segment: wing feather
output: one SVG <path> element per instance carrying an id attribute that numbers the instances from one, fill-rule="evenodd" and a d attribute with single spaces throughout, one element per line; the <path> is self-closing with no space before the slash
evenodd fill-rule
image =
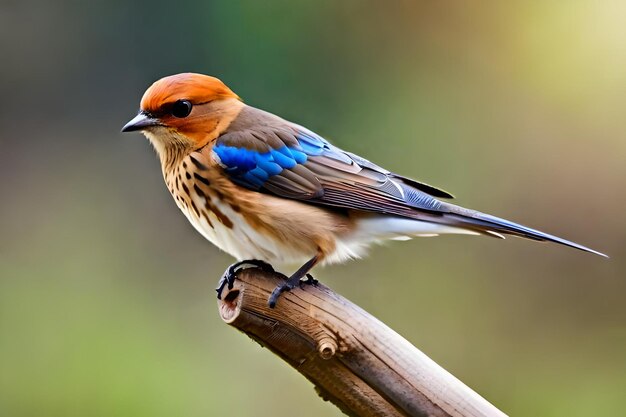
<path id="1" fill-rule="evenodd" d="M 443 206 L 433 196 L 450 196 L 445 192 L 392 173 L 357 155 L 344 151 L 307 129 L 257 109 L 247 107 L 229 129 L 219 137 L 212 149 L 232 180 L 238 184 L 257 191 L 266 192 L 287 198 L 306 200 L 311 203 L 414 217 L 415 209 L 437 211 Z"/>

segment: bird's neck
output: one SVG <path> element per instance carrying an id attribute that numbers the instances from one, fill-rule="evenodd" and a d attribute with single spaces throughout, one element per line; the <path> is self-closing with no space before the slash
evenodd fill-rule
<path id="1" fill-rule="evenodd" d="M 160 132 L 157 134 L 150 132 L 145 132 L 145 134 L 156 151 L 159 157 L 164 172 L 179 164 L 186 155 L 193 151 L 193 144 L 189 139 L 173 131 L 168 131 L 166 132 Z"/>

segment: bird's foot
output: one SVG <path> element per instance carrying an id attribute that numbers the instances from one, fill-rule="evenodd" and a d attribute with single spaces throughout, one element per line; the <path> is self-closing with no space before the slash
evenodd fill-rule
<path id="1" fill-rule="evenodd" d="M 233 288 L 234 282 L 237 277 L 237 275 L 241 270 L 254 267 L 267 272 L 275 272 L 274 268 L 267 262 L 260 260 L 252 259 L 254 260 L 246 260 L 237 262 L 229 266 L 225 271 L 218 283 L 216 290 L 218 299 L 221 299 L 221 296 L 224 289 L 227 286 L 229 290 Z"/>
<path id="2" fill-rule="evenodd" d="M 268 305 L 270 308 L 274 308 L 279 298 L 282 293 L 290 291 L 298 286 L 302 289 L 304 285 L 309 285 L 318 286 L 319 281 L 315 279 L 312 275 L 307 273 L 305 276 L 306 278 L 305 280 L 301 280 L 298 276 L 293 276 L 288 279 L 282 284 L 277 286 L 272 292 L 268 300 Z"/>
<path id="3" fill-rule="evenodd" d="M 304 284 L 308 285 L 317 286 L 319 283 L 320 282 L 311 275 L 312 274 L 307 273 L 305 276 L 306 279 L 304 281 L 300 281 L 300 285 L 301 289 Z"/>

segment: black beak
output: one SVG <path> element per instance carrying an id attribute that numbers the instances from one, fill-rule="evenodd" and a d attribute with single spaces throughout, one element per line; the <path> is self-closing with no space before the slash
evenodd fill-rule
<path id="1" fill-rule="evenodd" d="M 152 117 L 148 114 L 144 112 L 138 112 L 140 113 L 121 128 L 121 132 L 128 132 L 139 131 L 149 127 L 157 126 L 161 124 L 159 120 Z"/>

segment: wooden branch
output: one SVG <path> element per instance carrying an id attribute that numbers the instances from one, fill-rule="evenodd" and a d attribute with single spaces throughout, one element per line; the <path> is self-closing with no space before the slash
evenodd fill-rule
<path id="1" fill-rule="evenodd" d="M 352 303 L 321 284 L 314 286 L 307 285 L 282 295 L 274 309 L 268 308 L 267 301 L 270 293 L 281 280 L 279 275 L 254 268 L 241 271 L 233 289 L 224 291 L 222 300 L 218 300 L 219 313 L 224 321 L 245 333 L 286 361 L 314 384 L 319 395 L 324 399 L 332 402 L 346 414 L 352 416 L 506 416 L 503 413 L 465 385 L 380 321 Z"/>

